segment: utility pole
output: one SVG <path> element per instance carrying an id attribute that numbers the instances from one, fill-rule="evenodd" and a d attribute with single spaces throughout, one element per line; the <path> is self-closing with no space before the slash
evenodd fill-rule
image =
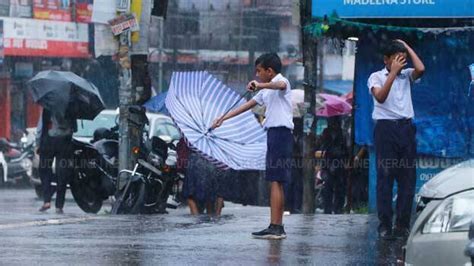
<path id="1" fill-rule="evenodd" d="M 312 0 L 300 0 L 300 12 L 302 33 L 303 55 L 303 62 L 305 71 L 304 75 L 305 83 L 305 102 L 306 112 L 304 116 L 303 136 L 303 201 L 302 205 L 303 213 L 307 214 L 311 214 L 315 212 L 315 197 L 314 188 L 315 182 L 314 163 L 314 149 L 316 120 L 314 116 L 315 104 L 315 92 L 317 76 L 317 42 L 310 36 L 306 35 L 303 29 L 311 20 Z"/>
<path id="2" fill-rule="evenodd" d="M 128 107 L 135 102 L 134 101 L 135 94 L 132 89 L 132 79 L 131 60 L 129 52 L 131 48 L 131 30 L 128 30 L 120 34 L 119 39 L 119 51 L 118 55 L 121 69 L 120 70 L 119 78 L 120 82 L 119 95 L 119 131 L 120 135 L 119 142 L 119 169 L 132 169 L 132 164 L 131 159 L 132 155 L 131 146 L 131 128 L 129 122 L 130 113 L 128 111 Z M 122 0 L 117 2 L 117 10 L 119 15 L 129 13 L 131 6 L 131 0 Z M 120 179 L 117 183 L 117 190 L 119 190 L 123 185 Z"/>
<path id="3" fill-rule="evenodd" d="M 163 92 L 163 53 L 164 39 L 163 41 L 164 35 L 164 19 L 163 17 L 159 17 L 159 35 L 160 33 L 159 42 L 159 71 L 158 78 L 159 82 L 158 87 L 158 93 L 156 94 L 159 94 Z"/>

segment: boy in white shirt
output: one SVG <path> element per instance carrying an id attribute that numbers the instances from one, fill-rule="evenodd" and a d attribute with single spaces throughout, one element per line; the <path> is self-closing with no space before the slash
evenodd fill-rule
<path id="1" fill-rule="evenodd" d="M 372 117 L 375 121 L 374 137 L 377 165 L 377 211 L 380 224 L 378 230 L 380 238 L 390 238 L 394 235 L 401 238 L 408 237 L 410 222 L 410 218 L 416 183 L 416 128 L 412 121 L 414 114 L 411 93 L 412 84 L 422 76 L 425 70 L 424 65 L 413 49 L 401 40 L 394 40 L 386 46 L 384 53 L 384 60 L 385 66 L 382 70 L 372 73 L 368 81 L 368 88 L 374 99 L 374 109 Z M 392 230 L 392 192 L 394 180 L 397 181 L 398 192 L 395 225 Z M 405 69 L 409 56 L 414 67 Z"/>
<path id="2" fill-rule="evenodd" d="M 283 186 L 290 181 L 291 175 L 291 165 L 293 146 L 293 140 L 292 131 L 294 127 L 291 100 L 291 87 L 289 81 L 280 73 L 282 66 L 281 61 L 277 54 L 273 53 L 268 53 L 260 56 L 255 62 L 256 70 L 256 74 L 260 82 L 255 80 L 248 83 L 247 89 L 253 91 L 259 91 L 257 95 L 251 100 L 222 117 L 215 120 L 212 128 L 217 128 L 226 120 L 236 116 L 251 109 L 258 104 L 266 106 L 265 120 L 263 125 L 267 131 L 266 180 L 271 182 L 270 206 L 271 208 L 271 219 L 269 227 L 261 231 L 252 233 L 253 238 L 270 239 L 283 239 L 287 237 L 282 222 L 284 210 L 284 193 Z"/>

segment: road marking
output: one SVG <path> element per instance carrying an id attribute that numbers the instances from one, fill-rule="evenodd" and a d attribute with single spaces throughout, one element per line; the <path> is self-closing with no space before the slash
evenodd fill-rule
<path id="1" fill-rule="evenodd" d="M 53 225 L 57 225 L 70 224 L 82 222 L 86 221 L 91 220 L 99 219 L 99 217 L 84 217 L 80 218 L 75 218 L 55 219 L 51 219 L 39 221 L 35 221 L 19 223 L 4 224 L 0 224 L 0 230 L 5 229 L 21 228 L 26 227 L 40 226 Z"/>

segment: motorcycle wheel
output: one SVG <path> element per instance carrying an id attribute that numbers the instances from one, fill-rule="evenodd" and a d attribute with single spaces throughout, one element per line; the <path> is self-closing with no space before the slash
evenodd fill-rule
<path id="1" fill-rule="evenodd" d="M 76 175 L 70 183 L 71 192 L 76 203 L 84 212 L 89 213 L 93 213 L 95 214 L 99 212 L 103 204 L 103 200 L 99 197 L 94 185 L 90 181 L 81 179 Z"/>
<path id="2" fill-rule="evenodd" d="M 142 210 L 144 204 L 145 192 L 145 184 L 142 182 L 135 182 L 130 185 L 127 191 L 120 191 L 120 195 L 117 199 L 113 204 L 112 209 L 112 214 L 140 214 Z"/>

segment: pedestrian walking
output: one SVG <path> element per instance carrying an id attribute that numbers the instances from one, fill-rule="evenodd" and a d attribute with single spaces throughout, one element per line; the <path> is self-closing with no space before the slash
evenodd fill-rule
<path id="1" fill-rule="evenodd" d="M 325 184 L 322 191 L 323 198 L 324 212 L 326 214 L 342 214 L 345 202 L 347 173 L 346 168 L 348 153 L 342 129 L 341 118 L 340 116 L 328 117 L 328 127 L 323 132 L 318 144 L 317 144 L 322 161 L 321 174 Z"/>
<path id="2" fill-rule="evenodd" d="M 44 203 L 39 210 L 41 212 L 48 210 L 51 206 L 52 189 L 51 184 L 53 177 L 53 161 L 55 160 L 57 182 L 56 191 L 56 213 L 62 214 L 65 200 L 66 189 L 68 182 L 72 175 L 73 165 L 72 157 L 73 153 L 72 140 L 72 135 L 77 129 L 76 119 L 65 118 L 54 114 L 44 108 L 37 127 L 37 143 L 39 143 L 38 152 L 40 158 L 39 173 L 42 185 Z"/>

